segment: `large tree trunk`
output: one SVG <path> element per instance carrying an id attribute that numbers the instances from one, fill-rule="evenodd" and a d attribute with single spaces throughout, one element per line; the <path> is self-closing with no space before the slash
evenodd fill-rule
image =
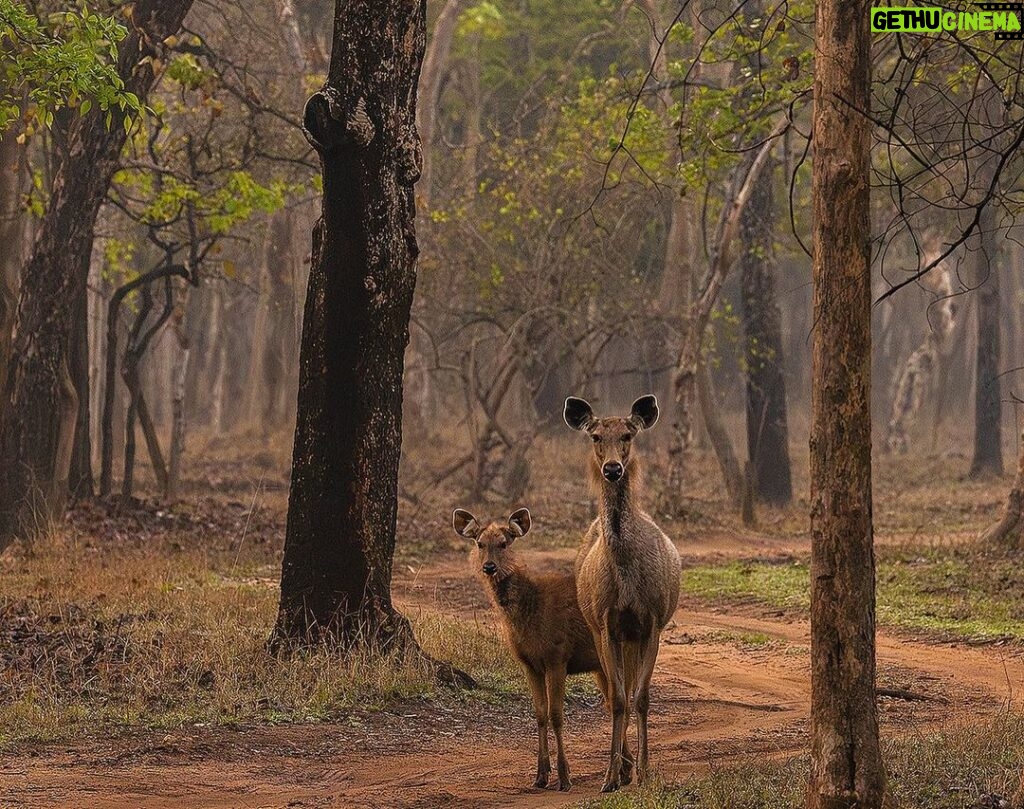
<path id="1" fill-rule="evenodd" d="M 740 232 L 742 247 L 739 260 L 741 273 L 742 311 L 745 346 L 747 448 L 755 496 L 762 501 L 782 506 L 792 500 L 792 485 L 788 441 L 785 379 L 783 373 L 783 351 L 780 314 L 775 291 L 773 170 L 769 165 L 759 177 L 752 190 L 750 202 L 741 217 Z"/>
<path id="2" fill-rule="evenodd" d="M 61 450 L 72 445 L 76 419 L 61 419 L 71 364 L 74 302 L 84 298 L 95 223 L 126 139 L 122 112 L 114 106 L 109 127 L 104 112 L 97 108 L 71 125 L 67 149 L 54 179 L 50 201 L 31 255 L 22 274 L 14 342 L 3 395 L 4 411 L 0 432 L 0 551 L 15 537 L 63 512 L 72 453 Z M 193 0 L 140 0 L 132 6 L 128 36 L 119 44 L 117 69 L 127 89 L 144 101 L 155 79 L 153 66 L 163 40 L 178 29 Z"/>
<path id="3" fill-rule="evenodd" d="M 867 1 L 821 0 L 816 6 L 813 142 L 815 149 L 812 180 L 814 310 L 811 437 L 810 441 L 812 557 L 811 566 L 811 770 L 808 809 L 880 809 L 886 785 L 879 742 L 875 687 L 875 577 L 872 518 L 871 441 L 870 124 L 871 47 Z"/>
<path id="4" fill-rule="evenodd" d="M 972 478 L 1003 474 L 1001 435 L 1001 391 L 999 371 L 1001 348 L 999 269 L 997 261 L 997 241 L 998 234 L 995 205 L 990 203 L 983 208 L 979 221 L 979 235 L 968 258 L 972 266 L 971 281 L 977 301 L 976 311 L 977 345 L 975 372 L 975 424 L 973 457 L 970 472 Z"/>
<path id="5" fill-rule="evenodd" d="M 413 186 L 420 173 L 420 147 L 415 124 L 416 87 L 425 41 L 425 0 L 337 0 L 331 65 L 326 86 L 308 100 L 304 118 L 308 137 L 321 156 L 324 186 L 322 216 L 315 229 L 300 356 L 300 383 L 279 614 L 271 648 L 325 640 L 347 646 L 360 643 L 397 648 L 413 642 L 408 622 L 393 608 L 390 591 L 397 512 L 397 487 L 401 442 L 402 380 L 418 249 L 415 236 Z"/>

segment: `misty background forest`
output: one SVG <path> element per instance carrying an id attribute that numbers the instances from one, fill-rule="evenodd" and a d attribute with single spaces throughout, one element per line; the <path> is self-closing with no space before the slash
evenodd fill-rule
<path id="1" fill-rule="evenodd" d="M 98 0 L 94 3 L 0 0 L 0 752 L 2 806 L 561 806 L 596 795 L 608 733 L 600 689 L 570 677 L 565 718 L 574 794 L 528 787 L 535 715 L 467 541 L 452 531 L 453 508 L 498 520 L 529 506 L 534 529 L 515 546 L 529 570 L 567 571 L 597 509 L 588 471 L 591 448 L 562 421 L 566 396 L 585 397 L 600 416 L 625 415 L 639 396 L 655 394 L 661 418 L 635 442 L 644 464 L 641 502 L 683 557 L 681 604 L 664 630 L 651 693 L 653 781 L 594 806 L 766 807 L 904 806 L 1024 808 L 1024 724 L 1017 695 L 1024 672 L 1024 577 L 1019 569 L 1024 492 L 1023 45 L 988 30 L 871 34 L 868 4 L 802 0 L 249 0 Z M 826 751 L 832 730 L 848 744 L 849 773 Z"/>

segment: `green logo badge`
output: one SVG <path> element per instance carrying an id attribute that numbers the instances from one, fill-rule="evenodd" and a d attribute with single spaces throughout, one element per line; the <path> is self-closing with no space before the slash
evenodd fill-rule
<path id="1" fill-rule="evenodd" d="M 987 2 L 976 4 L 978 11 L 956 12 L 940 7 L 873 7 L 870 12 L 872 31 L 882 33 L 891 32 L 933 34 L 948 31 L 992 31 L 996 40 L 1024 40 L 1022 25 L 1024 18 L 1024 2 Z"/>

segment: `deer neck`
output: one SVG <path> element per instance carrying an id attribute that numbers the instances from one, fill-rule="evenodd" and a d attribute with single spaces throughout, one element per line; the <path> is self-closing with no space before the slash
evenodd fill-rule
<path id="1" fill-rule="evenodd" d="M 492 598 L 496 606 L 510 618 L 514 619 L 522 613 L 524 608 L 532 602 L 532 598 L 535 588 L 523 569 L 516 565 L 504 575 L 488 578 Z"/>
<path id="2" fill-rule="evenodd" d="M 602 531 L 606 541 L 613 547 L 620 544 L 623 536 L 636 517 L 636 488 L 638 484 L 638 476 L 634 462 L 627 466 L 622 478 L 614 483 L 600 476 L 600 491 L 599 514 Z"/>

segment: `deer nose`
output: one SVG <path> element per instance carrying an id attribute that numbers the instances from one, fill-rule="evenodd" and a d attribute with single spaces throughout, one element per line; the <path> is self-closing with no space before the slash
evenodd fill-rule
<path id="1" fill-rule="evenodd" d="M 497 571 L 497 565 L 493 562 L 487 561 L 489 562 L 484 563 L 482 568 L 484 573 L 489 576 L 493 576 Z"/>
<path id="2" fill-rule="evenodd" d="M 612 461 L 605 463 L 602 469 L 603 474 L 606 479 L 612 482 L 616 482 L 622 477 L 624 470 L 621 463 Z"/>

